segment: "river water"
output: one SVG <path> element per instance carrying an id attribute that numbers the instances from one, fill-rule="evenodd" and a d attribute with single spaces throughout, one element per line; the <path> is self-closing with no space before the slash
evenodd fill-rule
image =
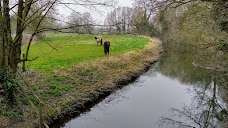
<path id="1" fill-rule="evenodd" d="M 167 56 L 162 56 L 164 57 L 148 71 L 142 75 L 133 83 L 126 86 L 112 94 L 85 112 L 74 118 L 61 121 L 61 123 L 51 127 L 72 128 L 160 128 L 201 128 L 208 128 L 212 127 L 219 128 L 223 128 L 218 122 L 217 116 L 221 116 L 220 114 L 226 106 L 220 93 L 220 88 L 213 76 L 214 72 L 194 67 L 189 60 L 182 60 L 175 58 L 171 58 Z"/>

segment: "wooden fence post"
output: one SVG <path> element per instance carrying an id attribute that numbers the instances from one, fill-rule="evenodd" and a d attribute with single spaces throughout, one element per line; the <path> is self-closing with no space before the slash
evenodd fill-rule
<path id="1" fill-rule="evenodd" d="M 42 113 L 42 104 L 43 103 L 39 102 L 39 128 L 42 128 L 43 124 Z"/>

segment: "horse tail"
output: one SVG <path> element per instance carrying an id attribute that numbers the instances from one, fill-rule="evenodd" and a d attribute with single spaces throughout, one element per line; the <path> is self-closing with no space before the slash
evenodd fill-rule
<path id="1" fill-rule="evenodd" d="M 101 44 L 102 46 L 102 38 L 100 42 Z"/>

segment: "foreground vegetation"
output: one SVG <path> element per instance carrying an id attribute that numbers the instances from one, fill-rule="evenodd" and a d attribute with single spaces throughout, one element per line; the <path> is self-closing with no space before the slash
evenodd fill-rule
<path id="1" fill-rule="evenodd" d="M 28 77 L 32 84 L 32 88 L 43 103 L 44 108 L 43 113 L 44 121 L 48 122 L 51 120 L 59 118 L 62 114 L 66 114 L 71 112 L 76 111 L 80 108 L 83 108 L 86 103 L 91 102 L 99 98 L 99 96 L 111 93 L 124 84 L 133 80 L 150 67 L 150 65 L 159 59 L 159 54 L 161 50 L 159 43 L 147 42 L 145 40 L 149 41 L 151 40 L 140 37 L 136 37 L 130 36 L 135 39 L 142 39 L 142 42 L 137 42 L 139 43 L 138 47 L 133 47 L 136 42 L 132 44 L 130 42 L 126 43 L 129 48 L 125 47 L 125 50 L 116 50 L 112 49 L 112 54 L 108 57 L 103 57 L 103 51 L 101 48 L 101 56 L 96 59 L 95 58 L 91 58 L 86 61 L 69 66 L 62 69 L 54 69 L 54 72 L 36 73 L 31 73 Z M 18 116 L 18 111 L 10 111 L 3 107 L 0 109 L 4 109 L 1 113 L 0 121 L 2 120 L 4 126 L 9 127 L 21 127 L 26 126 L 33 127 L 38 125 L 39 119 L 39 115 L 37 115 L 35 109 L 34 111 L 27 101 L 29 98 L 35 106 L 39 106 L 39 101 L 34 95 L 30 95 L 24 98 L 21 98 L 21 102 L 23 103 L 23 107 L 24 115 Z M 8 117 L 16 117 L 16 119 L 22 118 L 18 123 L 12 123 L 16 120 Z M 24 88 L 27 94 L 33 94 L 28 88 Z M 115 48 L 114 46 L 118 47 L 118 42 L 111 44 Z M 101 47 L 94 44 L 87 44 L 90 45 L 96 45 L 93 47 Z M 110 36 L 114 39 L 119 36 Z M 41 71 L 37 68 L 33 68 L 34 70 Z M 128 39 L 129 36 L 126 35 L 125 39 Z M 123 36 L 121 40 L 125 40 Z M 144 42 L 144 46 L 140 44 Z M 140 48 L 139 46 L 143 46 Z"/>

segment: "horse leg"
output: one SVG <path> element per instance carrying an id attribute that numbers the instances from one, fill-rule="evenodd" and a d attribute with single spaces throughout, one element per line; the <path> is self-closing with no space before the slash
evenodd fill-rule
<path id="1" fill-rule="evenodd" d="M 107 54 L 109 55 L 110 42 L 108 42 L 107 47 Z"/>
<path id="2" fill-rule="evenodd" d="M 104 54 L 106 57 L 107 53 L 107 49 L 108 48 L 104 47 Z"/>
<path id="3" fill-rule="evenodd" d="M 102 39 L 100 39 L 100 45 L 102 45 Z"/>

